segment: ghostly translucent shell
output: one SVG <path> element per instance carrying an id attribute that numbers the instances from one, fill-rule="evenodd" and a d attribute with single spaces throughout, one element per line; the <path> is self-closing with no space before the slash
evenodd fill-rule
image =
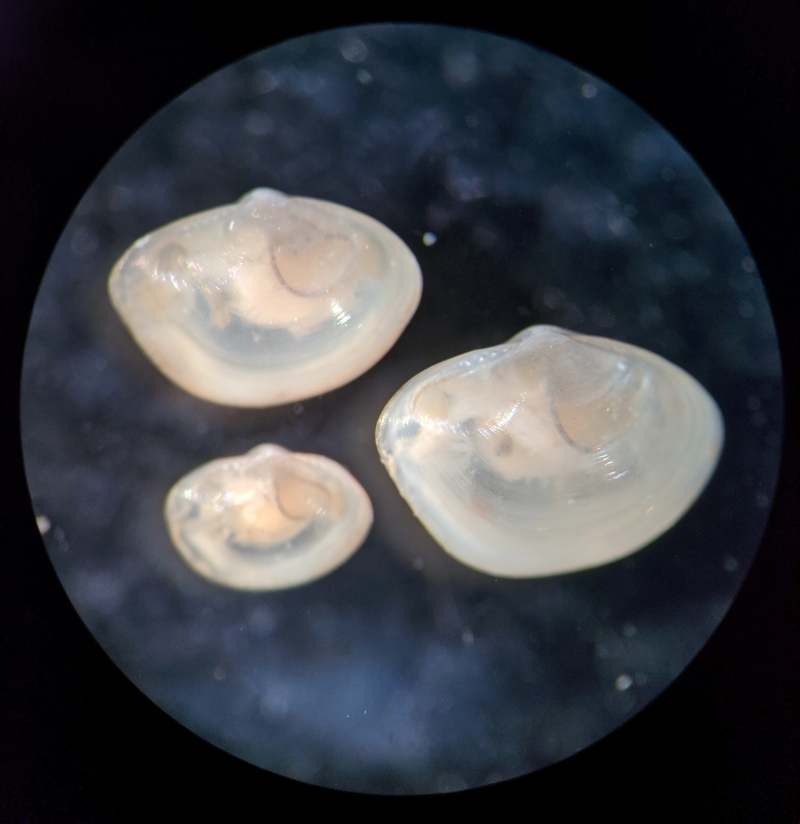
<path id="1" fill-rule="evenodd" d="M 635 346 L 543 325 L 527 328 L 502 345 L 465 354 L 428 368 L 403 386 L 385 407 L 377 426 L 376 438 L 381 460 L 415 514 L 444 549 L 464 564 L 495 576 L 518 578 L 557 574 L 605 564 L 641 548 L 675 524 L 697 498 L 714 472 L 723 439 L 723 421 L 716 403 L 696 380 L 663 358 Z"/>
<path id="2" fill-rule="evenodd" d="M 270 189 L 255 189 L 235 203 L 181 219 L 138 240 L 112 269 L 108 284 L 111 301 L 139 345 L 161 371 L 183 389 L 206 400 L 233 406 L 265 407 L 307 398 L 344 385 L 370 368 L 391 348 L 416 310 L 420 298 L 421 274 L 415 257 L 402 240 L 380 222 L 344 206 L 308 198 L 290 197 Z"/>
<path id="3" fill-rule="evenodd" d="M 263 443 L 241 456 L 213 460 L 181 478 L 168 493 L 165 503 L 165 516 L 172 542 L 189 565 L 200 574 L 217 583 L 242 590 L 272 590 L 299 586 L 324 576 L 345 562 L 361 546 L 372 524 L 373 510 L 367 493 L 344 467 L 321 455 L 293 453 L 276 445 Z"/>

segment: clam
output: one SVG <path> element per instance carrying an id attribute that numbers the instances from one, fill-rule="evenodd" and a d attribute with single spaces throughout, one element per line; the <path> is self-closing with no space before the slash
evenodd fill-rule
<path id="1" fill-rule="evenodd" d="M 233 204 L 192 215 L 150 233 L 133 244 L 113 267 L 108 284 L 111 302 L 146 355 L 172 381 L 191 394 L 210 401 L 233 406 L 266 407 L 304 399 L 344 385 L 368 370 L 391 348 L 415 312 L 421 293 L 421 273 L 416 259 L 405 243 L 383 224 L 350 208 L 319 200 L 289 196 L 265 188 L 253 190 Z"/>
<path id="2" fill-rule="evenodd" d="M 180 479 L 167 494 L 164 511 L 170 537 L 181 556 L 196 572 L 219 584 L 242 590 L 273 590 L 299 586 L 326 575 L 349 559 L 365 540 L 374 516 L 368 495 L 351 474 L 337 462 L 320 455 L 295 453 L 273 444 L 262 444 L 240 456 L 218 459 L 201 466 Z"/>
<path id="3" fill-rule="evenodd" d="M 716 466 L 723 438 L 723 420 L 715 401 L 693 377 L 660 356 L 630 344 L 574 333 L 550 325 L 531 326 L 501 345 L 460 355 L 427 369 L 405 384 L 384 408 L 377 425 L 376 440 L 381 460 L 416 516 L 445 551 L 472 568 L 495 576 L 518 578 L 552 575 L 606 564 L 642 548 L 675 524 L 703 491 Z"/>

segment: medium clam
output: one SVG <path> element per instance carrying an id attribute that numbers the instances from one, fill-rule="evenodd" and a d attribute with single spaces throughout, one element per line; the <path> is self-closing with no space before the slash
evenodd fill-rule
<path id="1" fill-rule="evenodd" d="M 367 493 L 345 468 L 331 459 L 318 455 L 294 453 L 274 444 L 261 444 L 241 456 L 218 459 L 197 468 L 179 480 L 167 494 L 164 511 L 171 540 L 186 562 L 197 572 L 216 583 L 242 590 L 276 590 L 302 585 L 326 575 L 350 558 L 364 541 L 372 524 L 373 510 Z"/>
<path id="2" fill-rule="evenodd" d="M 309 198 L 289 197 L 275 190 L 255 189 L 233 204 L 189 216 L 146 235 L 125 252 L 111 272 L 108 285 L 111 301 L 142 350 L 165 375 L 189 393 L 220 404 L 249 407 L 266 407 L 303 399 L 337 388 L 364 373 L 391 348 L 415 312 L 421 293 L 421 273 L 414 255 L 392 231 L 374 219 L 344 206 Z"/>
<path id="3" fill-rule="evenodd" d="M 701 493 L 715 469 L 723 438 L 723 420 L 715 401 L 693 377 L 660 356 L 630 344 L 574 333 L 550 325 L 531 326 L 501 345 L 460 355 L 427 369 L 405 384 L 387 404 L 377 424 L 376 439 L 381 460 L 414 513 L 445 551 L 472 568 L 495 576 L 518 578 L 552 575 L 606 564 L 644 547 L 677 522 Z"/>

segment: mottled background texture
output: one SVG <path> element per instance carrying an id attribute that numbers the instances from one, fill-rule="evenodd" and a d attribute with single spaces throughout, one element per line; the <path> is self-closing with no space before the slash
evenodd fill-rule
<path id="1" fill-rule="evenodd" d="M 755 262 L 728 210 L 695 163 L 666 131 L 620 93 L 558 58 L 492 35 L 446 28 L 381 26 L 313 35 L 266 50 L 209 77 L 162 110 L 120 150 L 86 193 L 55 250 L 37 298 L 25 355 L 22 400 L 23 443 L 28 481 L 48 552 L 70 599 L 98 641 L 127 676 L 170 715 L 223 749 L 275 772 L 324 786 L 382 793 L 444 792 L 488 783 L 545 767 L 602 738 L 666 688 L 704 644 L 725 613 L 752 561 L 771 505 L 781 444 L 781 376 L 775 332 Z M 402 383 L 434 362 L 474 348 L 496 345 L 531 323 L 550 323 L 647 347 L 678 364 L 703 383 L 722 408 L 727 432 L 721 463 L 704 495 L 677 526 L 638 554 L 602 568 L 540 580 L 500 581 L 467 569 L 445 554 L 414 519 L 378 460 L 372 433 L 380 410 Z M 231 409 L 202 402 L 169 383 L 137 348 L 108 303 L 105 278 L 117 257 L 139 236 L 183 215 L 231 202 L 256 185 L 339 202 L 382 220 L 412 248 L 423 269 L 424 290 L 420 309 L 397 344 L 377 366 L 347 387 L 297 404 L 268 410 Z M 329 456 L 345 465 L 369 491 L 376 512 L 372 533 L 353 559 L 322 581 L 283 593 L 243 593 L 214 585 L 188 570 L 170 544 L 162 517 L 163 498 L 177 478 L 206 460 L 244 452 L 262 441 Z"/>

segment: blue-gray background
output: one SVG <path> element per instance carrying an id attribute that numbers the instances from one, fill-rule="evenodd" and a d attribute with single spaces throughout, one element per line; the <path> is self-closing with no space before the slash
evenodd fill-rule
<path id="1" fill-rule="evenodd" d="M 774 331 L 754 262 L 730 214 L 694 163 L 663 129 L 608 85 L 549 55 L 488 35 L 442 28 L 380 27 L 320 34 L 265 51 L 200 83 L 150 121 L 113 159 L 83 199 L 54 253 L 34 310 L 23 373 L 23 445 L 34 508 L 51 522 L 44 541 L 71 600 L 98 640 L 136 685 L 182 723 L 233 753 L 276 772 L 322 785 L 377 792 L 434 792 L 473 786 L 527 772 L 559 760 L 605 735 L 666 687 L 702 646 L 726 610 L 755 553 L 771 502 L 780 448 L 780 369 Z M 719 401 L 728 435 L 719 469 L 697 506 L 667 535 L 628 559 L 597 570 L 533 581 L 497 581 L 462 567 L 440 550 L 410 513 L 377 460 L 373 425 L 384 404 L 404 381 L 432 363 L 472 348 L 495 345 L 536 321 L 614 337 L 655 350 L 694 374 Z M 190 397 L 161 377 L 132 342 L 108 303 L 105 280 L 114 261 L 134 239 L 175 218 L 234 200 L 256 185 L 332 200 L 371 214 L 397 232 L 419 257 L 425 284 L 420 309 L 394 350 L 358 381 L 320 398 L 272 410 L 230 410 Z M 268 441 L 333 457 L 349 468 L 368 490 L 377 514 L 370 538 L 349 563 L 319 583 L 285 593 L 238 593 L 212 585 L 186 569 L 169 543 L 161 516 L 163 497 L 177 478 L 200 463 Z"/>

